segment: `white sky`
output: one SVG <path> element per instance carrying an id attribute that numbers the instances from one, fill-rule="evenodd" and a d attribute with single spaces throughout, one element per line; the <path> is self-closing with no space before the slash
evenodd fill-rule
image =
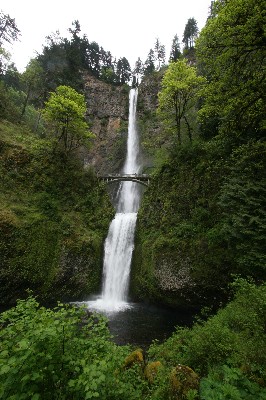
<path id="1" fill-rule="evenodd" d="M 131 1 L 123 0 L 35 0 L 0 0 L 0 10 L 14 18 L 17 26 L 21 33 L 20 42 L 15 42 L 10 50 L 12 54 L 12 60 L 21 73 L 31 58 L 36 56 L 36 52 L 40 53 L 45 42 L 45 37 L 58 30 L 63 37 L 67 37 L 67 29 L 71 27 L 74 20 L 79 20 L 81 27 L 81 35 L 86 34 L 90 42 L 95 41 L 107 51 L 109 50 L 115 58 L 126 57 L 133 68 L 138 56 L 144 62 L 150 49 L 154 47 L 157 36 L 161 44 L 166 46 L 166 57 L 168 58 L 173 37 L 177 33 L 181 45 L 184 29 L 188 19 L 193 17 L 197 20 L 199 31 L 205 25 L 211 0 L 135 0 Z"/>

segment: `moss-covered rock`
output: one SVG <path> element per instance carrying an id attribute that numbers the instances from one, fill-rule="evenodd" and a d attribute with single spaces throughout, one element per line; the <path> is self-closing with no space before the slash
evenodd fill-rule
<path id="1" fill-rule="evenodd" d="M 183 365 L 179 365 L 171 371 L 170 378 L 170 387 L 171 399 L 179 400 L 183 400 L 188 398 L 189 392 L 193 390 L 197 391 L 199 387 L 199 377 L 190 367 Z"/>
<path id="2" fill-rule="evenodd" d="M 2 135 L 0 158 L 1 183 L 0 242 L 0 283 L 1 287 L 0 304 L 13 304 L 17 299 L 27 297 L 27 289 L 32 290 L 34 295 L 38 295 L 41 301 L 72 300 L 81 300 L 100 289 L 103 253 L 103 243 L 114 212 L 105 188 L 99 183 L 92 170 L 84 168 L 79 158 L 73 154 L 67 158 L 59 153 L 53 153 L 48 142 L 39 139 L 32 134 L 15 125 L 2 123 L 0 127 Z"/>
<path id="3" fill-rule="evenodd" d="M 134 351 L 127 356 L 124 362 L 124 367 L 125 369 L 130 368 L 135 365 L 137 365 L 141 367 L 142 369 L 144 366 L 144 359 L 143 350 L 139 348 Z"/>
<path id="4" fill-rule="evenodd" d="M 149 383 L 153 383 L 155 378 L 156 378 L 159 369 L 162 368 L 162 365 L 160 361 L 155 361 L 148 363 L 145 367 L 144 371 L 144 375 L 146 379 L 147 379 Z"/>
<path id="5" fill-rule="evenodd" d="M 209 302 L 210 298 L 218 303 L 219 296 L 227 284 L 230 264 L 230 256 L 226 250 L 226 244 L 221 241 L 211 242 L 209 235 L 221 212 L 215 198 L 219 189 L 219 185 L 223 179 L 224 167 L 221 163 L 214 164 L 212 156 L 208 155 L 204 145 L 195 145 L 178 149 L 152 178 L 150 186 L 144 194 L 137 221 L 135 245 L 131 275 L 131 291 L 133 296 L 150 300 L 174 307 L 199 307 Z"/>

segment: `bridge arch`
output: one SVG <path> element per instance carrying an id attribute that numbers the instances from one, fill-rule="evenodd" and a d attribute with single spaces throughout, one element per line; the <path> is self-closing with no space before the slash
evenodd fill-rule
<path id="1" fill-rule="evenodd" d="M 100 176 L 99 178 L 102 180 L 107 183 L 112 183 L 124 181 L 129 181 L 133 182 L 146 186 L 146 187 L 149 186 L 150 180 L 150 176 L 145 174 L 107 174 L 109 175 Z"/>

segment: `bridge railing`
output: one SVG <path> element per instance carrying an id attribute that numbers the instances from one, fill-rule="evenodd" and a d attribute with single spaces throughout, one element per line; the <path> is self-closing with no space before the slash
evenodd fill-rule
<path id="1" fill-rule="evenodd" d="M 105 174 L 97 177 L 100 179 L 108 183 L 108 182 L 125 181 L 131 181 L 143 184 L 147 186 L 149 184 L 151 177 L 150 179 L 150 175 L 146 174 L 142 174 L 135 173 L 131 174 Z"/>

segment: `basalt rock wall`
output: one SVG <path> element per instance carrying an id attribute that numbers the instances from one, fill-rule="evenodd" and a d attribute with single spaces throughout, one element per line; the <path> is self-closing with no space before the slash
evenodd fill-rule
<path id="1" fill-rule="evenodd" d="M 123 165 L 126 153 L 126 147 L 128 120 L 129 96 L 129 89 L 128 85 L 118 86 L 111 85 L 97 79 L 90 75 L 83 76 L 84 82 L 85 95 L 87 106 L 86 118 L 90 125 L 91 131 L 96 135 L 91 150 L 84 155 L 85 163 L 93 166 L 99 174 L 118 172 Z"/>

